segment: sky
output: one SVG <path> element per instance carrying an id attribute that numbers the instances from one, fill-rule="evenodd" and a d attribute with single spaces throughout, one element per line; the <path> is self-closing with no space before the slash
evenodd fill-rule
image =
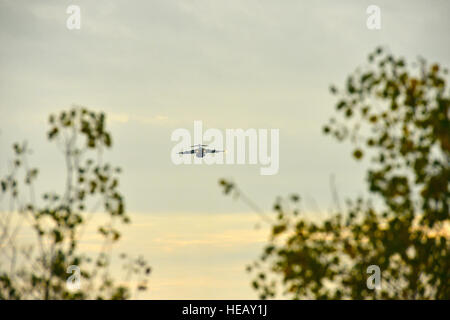
<path id="1" fill-rule="evenodd" d="M 110 162 L 123 168 L 120 185 L 126 200 L 127 210 L 134 221 L 121 245 L 125 250 L 140 249 L 153 267 L 151 298 L 256 298 L 244 267 L 257 257 L 267 236 L 267 229 L 253 228 L 261 220 L 244 204 L 224 196 L 218 184 L 219 178 L 231 178 L 262 208 L 269 211 L 277 196 L 299 193 L 303 197 L 305 212 L 318 215 L 334 207 L 329 180 L 333 174 L 341 200 L 367 194 L 364 179 L 365 164 L 351 160 L 351 147 L 323 135 L 322 128 L 334 111 L 335 98 L 328 93 L 330 84 L 344 85 L 347 74 L 365 64 L 367 55 L 377 46 L 383 45 L 396 55 L 412 60 L 418 56 L 450 66 L 450 44 L 448 40 L 450 1 L 258 1 L 254 0 L 226 1 L 114 1 L 98 0 L 46 1 L 0 0 L 0 175 L 6 172 L 13 142 L 26 140 L 34 151 L 30 161 L 40 167 L 38 187 L 42 192 L 60 190 L 65 182 L 60 178 L 64 170 L 63 156 L 46 139 L 48 115 L 78 105 L 107 113 L 107 125 L 113 136 L 113 149 L 104 156 Z M 238 128 L 279 129 L 280 166 L 277 175 L 260 176 L 259 165 L 173 165 L 169 154 L 176 143 L 171 140 L 171 133 L 180 127 L 192 131 L 194 120 L 202 120 L 204 128 L 231 129 Z M 81 8 L 81 30 L 68 30 L 66 8 L 72 3 Z M 381 30 L 368 30 L 366 9 L 371 3 L 381 8 Z"/>

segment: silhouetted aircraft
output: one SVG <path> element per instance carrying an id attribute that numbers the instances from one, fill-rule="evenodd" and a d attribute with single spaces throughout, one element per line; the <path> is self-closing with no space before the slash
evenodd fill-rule
<path id="1" fill-rule="evenodd" d="M 206 154 L 211 153 L 216 153 L 225 152 L 225 150 L 207 149 L 203 147 L 207 147 L 209 145 L 198 144 L 190 147 L 193 148 L 193 149 L 186 151 L 179 152 L 178 154 L 194 154 L 195 152 L 196 157 L 201 158 L 203 158 Z"/>

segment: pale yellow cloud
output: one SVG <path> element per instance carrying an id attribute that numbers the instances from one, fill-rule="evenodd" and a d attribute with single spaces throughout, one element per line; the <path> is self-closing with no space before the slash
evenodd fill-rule
<path id="1" fill-rule="evenodd" d="M 258 256 L 268 236 L 267 228 L 256 229 L 255 225 L 261 222 L 256 214 L 250 213 L 207 214 L 185 213 L 129 213 L 133 223 L 126 225 L 116 225 L 122 234 L 122 238 L 112 250 L 112 264 L 110 270 L 114 277 L 121 283 L 125 281 L 119 254 L 123 252 L 136 257 L 141 254 L 148 261 L 152 268 L 148 292 L 138 294 L 138 298 L 147 299 L 251 299 L 257 298 L 249 284 L 250 277 L 245 270 L 245 266 Z M 94 256 L 101 251 L 103 243 L 102 238 L 97 231 L 98 226 L 104 224 L 108 218 L 106 214 L 98 213 L 93 216 L 84 232 L 79 245 L 80 251 Z M 29 227 L 25 225 L 20 235 L 20 241 L 31 245 L 35 240 Z M 135 286 L 134 280 L 129 283 Z"/>
<path id="2" fill-rule="evenodd" d="M 258 256 L 263 245 L 268 236 L 267 228 L 255 229 L 255 225 L 261 220 L 253 213 L 204 214 L 182 213 L 167 213 L 163 214 L 141 213 L 130 214 L 133 224 L 123 227 L 123 238 L 115 249 L 113 253 L 126 252 L 134 254 L 141 254 L 146 257 L 153 270 L 147 293 L 139 295 L 139 298 L 164 299 L 229 299 L 233 298 L 242 299 L 253 299 L 257 297 L 250 286 L 250 277 L 245 270 L 245 266 Z"/>

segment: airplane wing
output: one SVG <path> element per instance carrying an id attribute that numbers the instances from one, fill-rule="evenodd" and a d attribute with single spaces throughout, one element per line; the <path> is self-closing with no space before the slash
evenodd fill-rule
<path id="1" fill-rule="evenodd" d="M 191 149 L 193 150 L 184 151 L 177 153 L 180 154 L 192 154 L 196 152 L 196 150 L 195 149 Z"/>
<path id="2" fill-rule="evenodd" d="M 225 152 L 224 150 L 208 149 L 204 149 L 204 152 L 207 153 L 216 153 Z"/>

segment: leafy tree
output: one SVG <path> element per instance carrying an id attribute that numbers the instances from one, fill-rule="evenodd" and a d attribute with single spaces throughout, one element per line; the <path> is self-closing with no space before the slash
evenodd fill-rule
<path id="1" fill-rule="evenodd" d="M 64 155 L 66 168 L 65 187 L 62 193 L 49 192 L 44 193 L 41 200 L 35 199 L 34 183 L 38 175 L 38 169 L 29 166 L 28 156 L 30 151 L 26 143 L 14 145 L 14 157 L 10 172 L 1 180 L 0 213 L 0 299 L 128 299 L 132 294 L 130 284 L 117 285 L 108 270 L 111 259 L 111 246 L 120 239 L 120 233 L 116 227 L 117 224 L 131 222 L 125 211 L 124 199 L 118 188 L 120 168 L 114 167 L 103 161 L 103 151 L 112 146 L 112 137 L 106 126 L 106 114 L 93 112 L 78 107 L 49 117 L 50 129 L 48 133 L 48 139 L 56 144 Z M 87 224 L 91 222 L 92 214 L 101 208 L 108 216 L 107 223 L 98 226 L 98 231 L 103 239 L 102 248 L 98 255 L 92 256 L 80 252 L 79 243 Z M 150 269 L 143 257 L 133 258 L 122 255 L 128 275 L 137 277 L 137 291 L 145 290 Z M 68 273 L 68 267 L 73 265 L 79 268 L 81 285 L 80 290 L 72 290 L 66 284 L 72 273 Z M 34 242 L 30 245 L 20 239 L 19 232 L 24 225 L 26 229 L 25 235 L 34 234 Z"/>
<path id="2" fill-rule="evenodd" d="M 378 47 L 369 57 L 367 67 L 357 70 L 348 77 L 344 89 L 329 88 L 339 98 L 336 107 L 339 118 L 332 118 L 323 129 L 325 134 L 333 136 L 339 141 L 349 141 L 355 145 L 353 157 L 359 161 L 366 156 L 370 158 L 370 166 L 367 173 L 367 183 L 372 197 L 367 200 L 360 198 L 348 202 L 345 210 L 336 209 L 328 218 L 316 223 L 301 215 L 298 205 L 300 198 L 296 195 L 276 201 L 274 210 L 277 214 L 272 224 L 270 240 L 259 259 L 247 268 L 254 274 L 253 286 L 262 299 L 274 297 L 280 290 L 290 298 L 347 299 L 450 299 L 450 238 L 449 210 L 450 152 L 449 93 L 445 78 L 447 72 L 437 64 L 428 65 L 422 58 L 410 68 L 404 59 L 397 58 Z M 372 265 L 380 266 L 381 274 L 381 289 L 370 290 L 366 283 L 368 277 L 367 268 Z M 225 193 L 240 192 L 231 181 L 221 180 Z"/>

